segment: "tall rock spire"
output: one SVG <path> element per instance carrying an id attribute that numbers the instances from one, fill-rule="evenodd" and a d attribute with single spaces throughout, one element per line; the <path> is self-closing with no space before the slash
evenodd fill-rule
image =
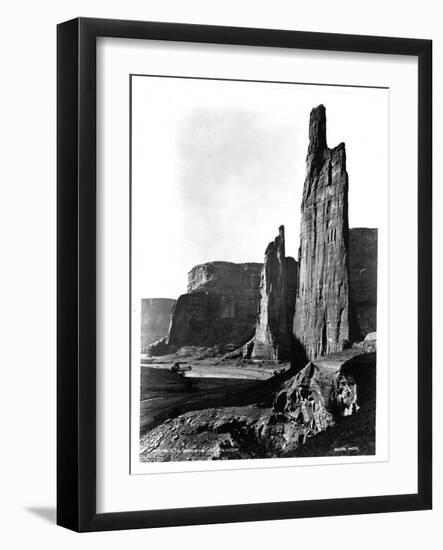
<path id="1" fill-rule="evenodd" d="M 324 105 L 313 108 L 310 115 L 309 138 L 307 161 L 307 170 L 302 199 L 299 259 L 299 276 L 293 328 L 297 352 L 309 360 L 327 354 L 342 350 L 347 344 L 350 338 L 349 315 L 349 275 L 348 258 L 349 238 L 348 215 L 348 176 L 346 170 L 346 160 L 345 147 L 343 143 L 332 149 L 327 148 L 326 133 L 326 113 Z"/>

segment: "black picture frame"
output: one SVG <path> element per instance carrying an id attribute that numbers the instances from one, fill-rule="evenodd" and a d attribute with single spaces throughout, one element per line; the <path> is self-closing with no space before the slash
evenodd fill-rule
<path id="1" fill-rule="evenodd" d="M 79 18 L 59 24 L 57 31 L 57 141 L 57 229 L 58 233 L 57 248 L 57 317 L 57 524 L 78 532 L 295 518 L 431 509 L 432 502 L 432 255 L 432 44 L 430 40 L 334 34 L 135 21 Z M 418 60 L 418 266 L 418 449 L 417 494 L 236 505 L 97 514 L 96 508 L 96 163 L 96 37 L 108 37 L 274 47 L 416 56 Z"/>

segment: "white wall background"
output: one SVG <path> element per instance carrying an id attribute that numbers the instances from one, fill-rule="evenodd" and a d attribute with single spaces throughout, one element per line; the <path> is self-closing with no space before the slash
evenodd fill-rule
<path id="1" fill-rule="evenodd" d="M 56 57 L 55 24 L 77 16 L 101 17 L 295 29 L 300 30 L 430 38 L 434 40 L 434 189 L 435 235 L 434 290 L 435 464 L 442 463 L 442 406 L 437 401 L 442 389 L 442 293 L 437 282 L 442 279 L 442 218 L 437 215 L 443 207 L 442 176 L 443 163 L 437 152 L 442 151 L 443 33 L 441 25 L 443 11 L 438 0 L 391 2 L 380 0 L 364 2 L 318 0 L 314 3 L 275 0 L 271 3 L 257 0 L 225 0 L 221 2 L 166 0 L 159 2 L 127 0 L 70 0 L 59 2 L 27 1 L 4 4 L 2 11 L 0 111 L 1 161 L 0 236 L 0 336 L 1 393 L 0 398 L 1 445 L 0 462 L 0 545 L 9 549 L 31 546 L 50 548 L 95 548 L 99 543 L 109 549 L 132 545 L 150 548 L 240 548 L 247 545 L 258 549 L 278 546 L 340 549 L 349 545 L 363 550 L 393 544 L 404 549 L 441 544 L 442 486 L 439 469 L 435 468 L 435 502 L 434 511 L 198 527 L 77 535 L 55 526 L 55 282 L 55 131 L 56 113 L 55 63 Z"/>

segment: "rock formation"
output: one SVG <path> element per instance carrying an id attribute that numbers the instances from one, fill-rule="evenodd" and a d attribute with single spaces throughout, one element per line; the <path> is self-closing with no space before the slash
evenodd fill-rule
<path id="1" fill-rule="evenodd" d="M 167 336 L 171 319 L 171 314 L 175 301 L 174 299 L 162 298 L 141 299 L 141 348 L 142 350 L 154 342 L 166 336 Z"/>
<path id="2" fill-rule="evenodd" d="M 358 387 L 362 385 L 362 376 L 366 377 L 364 381 L 366 386 L 368 374 L 365 370 L 365 366 L 370 366 L 371 372 L 374 372 L 375 358 L 373 353 L 369 353 L 367 349 L 362 346 L 322 357 L 311 362 L 285 384 L 283 389 L 277 394 L 274 404 L 275 410 L 297 420 L 302 424 L 309 425 L 309 429 L 304 435 L 308 437 L 325 429 L 334 423 L 337 416 L 349 416 L 360 409 Z M 375 391 L 375 386 L 371 389 Z"/>
<path id="3" fill-rule="evenodd" d="M 188 274 L 188 292 L 179 297 L 173 311 L 171 324 L 167 344 L 178 348 L 185 345 L 198 346 L 210 346 L 227 343 L 238 346 L 242 345 L 252 337 L 256 321 L 260 296 L 260 276 L 263 263 L 247 263 L 237 264 L 229 262 L 211 262 L 195 266 Z"/>
<path id="4" fill-rule="evenodd" d="M 376 331 L 377 301 L 377 229 L 363 228 L 351 228 L 350 231 L 349 256 L 350 293 L 352 308 L 354 316 L 357 334 L 356 339 L 363 339 L 368 333 Z"/>
<path id="5" fill-rule="evenodd" d="M 302 196 L 299 260 L 299 278 L 293 328 L 298 354 L 309 360 L 344 349 L 350 338 L 349 313 L 349 271 L 348 260 L 349 240 L 348 217 L 348 176 L 346 170 L 345 147 L 343 143 L 332 149 L 327 148 L 326 135 L 326 115 L 324 106 L 320 105 L 312 110 L 310 116 L 308 153 L 307 158 L 307 172 Z"/>
<path id="6" fill-rule="evenodd" d="M 284 226 L 280 226 L 278 235 L 273 242 L 270 242 L 265 252 L 265 257 L 261 275 L 259 312 L 253 342 L 247 345 L 247 356 L 255 359 L 290 360 L 292 348 L 292 319 L 294 311 L 296 282 L 297 278 L 297 264 L 293 258 L 286 257 L 285 248 Z"/>

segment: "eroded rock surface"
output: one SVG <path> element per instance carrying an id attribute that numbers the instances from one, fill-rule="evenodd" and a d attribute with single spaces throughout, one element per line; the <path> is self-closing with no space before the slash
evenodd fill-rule
<path id="1" fill-rule="evenodd" d="M 308 438 L 335 424 L 337 418 L 352 415 L 360 410 L 360 389 L 365 400 L 368 387 L 375 392 L 375 354 L 367 353 L 368 350 L 362 347 L 348 350 L 320 358 L 311 362 L 295 376 L 287 382 L 275 398 L 274 407 L 276 411 L 297 422 L 303 430 L 303 442 Z"/>
<path id="2" fill-rule="evenodd" d="M 232 344 L 238 346 L 242 345 L 252 337 L 256 321 L 260 296 L 260 278 L 262 263 L 249 263 L 237 264 L 229 262 L 212 262 L 196 266 L 188 273 L 188 292 L 179 297 L 173 311 L 171 324 L 167 344 L 178 348 L 185 345 L 210 347 L 219 344 Z"/>
<path id="3" fill-rule="evenodd" d="M 309 130 L 309 142 L 307 160 L 307 170 L 302 199 L 299 259 L 299 279 L 293 329 L 299 354 L 309 360 L 342 350 L 348 345 L 350 338 L 349 307 L 349 270 L 348 183 L 345 148 L 343 143 L 332 149 L 327 148 L 326 135 L 326 114 L 324 106 L 320 105 L 311 111 Z"/>
<path id="4" fill-rule="evenodd" d="M 272 412 L 270 409 L 262 409 L 256 405 L 241 407 L 228 407 L 220 409 L 215 408 L 186 413 L 166 422 L 148 433 L 146 437 L 141 440 L 140 449 L 140 461 L 171 461 L 258 458 L 267 456 L 272 445 L 272 440 L 267 429 Z"/>
<path id="5" fill-rule="evenodd" d="M 168 335 L 171 318 L 171 314 L 175 301 L 174 299 L 162 298 L 148 298 L 141 300 L 141 348 L 142 350 L 151 344 Z"/>

